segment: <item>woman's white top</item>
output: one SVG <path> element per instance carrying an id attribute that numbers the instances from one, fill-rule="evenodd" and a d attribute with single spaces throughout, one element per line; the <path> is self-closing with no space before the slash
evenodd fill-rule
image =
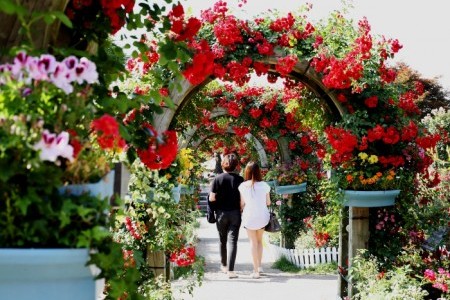
<path id="1" fill-rule="evenodd" d="M 269 211 L 266 202 L 266 196 L 270 191 L 270 186 L 266 183 L 262 181 L 260 182 L 255 182 L 252 187 L 251 180 L 249 181 L 245 181 L 239 185 L 239 189 L 241 197 L 245 203 L 242 215 L 242 224 L 245 228 L 253 230 L 264 228 L 268 224 L 269 220 Z"/>

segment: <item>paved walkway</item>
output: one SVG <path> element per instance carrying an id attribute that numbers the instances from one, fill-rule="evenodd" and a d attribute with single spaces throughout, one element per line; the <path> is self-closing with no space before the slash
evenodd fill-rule
<path id="1" fill-rule="evenodd" d="M 201 225 L 198 232 L 199 239 L 198 254 L 204 256 L 206 261 L 205 272 L 205 277 L 202 286 L 195 288 L 193 295 L 178 295 L 176 299 L 193 300 L 279 300 L 285 299 L 306 300 L 335 300 L 337 292 L 337 276 L 301 275 L 296 275 L 288 273 L 284 273 L 276 269 L 271 268 L 274 261 L 273 257 L 266 247 L 264 248 L 263 259 L 263 268 L 266 273 L 262 275 L 260 279 L 252 279 L 250 275 L 253 268 L 252 266 L 249 241 L 245 229 L 241 228 L 238 245 L 238 250 L 235 268 L 238 278 L 228 279 L 227 275 L 220 272 L 220 258 L 218 240 L 218 236 L 215 224 L 211 224 L 207 223 L 206 218 L 200 219 Z"/>

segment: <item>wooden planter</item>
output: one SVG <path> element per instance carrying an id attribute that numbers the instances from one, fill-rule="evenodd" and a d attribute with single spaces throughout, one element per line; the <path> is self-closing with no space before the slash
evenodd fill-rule
<path id="1" fill-rule="evenodd" d="M 157 251 L 155 252 L 151 251 L 147 251 L 147 255 L 146 260 L 148 266 L 153 272 L 155 276 L 155 278 L 161 276 L 162 276 L 166 279 L 170 279 L 170 268 L 167 267 L 166 255 L 165 255 L 164 251 Z"/>

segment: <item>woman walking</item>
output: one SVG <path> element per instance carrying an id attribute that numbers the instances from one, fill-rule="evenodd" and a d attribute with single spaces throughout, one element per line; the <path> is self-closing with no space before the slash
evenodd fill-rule
<path id="1" fill-rule="evenodd" d="M 245 168 L 244 177 L 245 180 L 239 187 L 241 199 L 242 223 L 247 232 L 250 241 L 251 251 L 253 262 L 253 272 L 251 275 L 252 278 L 259 278 L 262 271 L 261 262 L 262 261 L 263 247 L 262 241 L 265 227 L 268 224 L 270 216 L 268 208 L 270 204 L 270 186 L 266 183 L 262 181 L 262 177 L 259 165 L 255 162 L 249 162 Z"/>
<path id="2" fill-rule="evenodd" d="M 233 278 L 237 277 L 234 271 L 235 262 L 237 251 L 237 243 L 239 235 L 239 230 L 241 223 L 240 200 L 240 194 L 238 188 L 243 181 L 243 179 L 240 175 L 233 173 L 238 165 L 238 160 L 236 154 L 229 154 L 224 156 L 221 165 L 224 173 L 217 175 L 212 183 L 211 190 L 209 197 L 210 202 L 213 202 L 216 210 L 216 224 L 219 235 L 220 242 L 221 270 L 228 273 L 228 278 Z M 227 242 L 229 242 L 230 246 L 227 254 Z"/>

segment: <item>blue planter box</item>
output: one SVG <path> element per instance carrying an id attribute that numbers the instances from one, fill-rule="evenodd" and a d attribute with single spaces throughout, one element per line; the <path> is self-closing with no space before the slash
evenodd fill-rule
<path id="1" fill-rule="evenodd" d="M 305 192 L 307 183 L 305 182 L 298 185 L 291 185 L 275 186 L 275 192 L 278 194 L 282 195 L 287 194 L 291 194 Z"/>
<path id="2" fill-rule="evenodd" d="M 172 189 L 172 196 L 175 203 L 179 203 L 181 194 L 181 186 L 177 186 Z"/>
<path id="3" fill-rule="evenodd" d="M 181 185 L 180 189 L 180 193 L 183 194 L 193 194 L 194 192 L 194 187 L 183 185 Z"/>
<path id="4" fill-rule="evenodd" d="M 273 181 L 266 181 L 266 182 L 271 188 L 275 188 L 277 184 L 277 181 L 275 180 L 271 180 Z"/>
<path id="5" fill-rule="evenodd" d="M 91 268 L 85 265 L 89 257 L 89 253 L 88 249 L 0 249 L 0 299 L 28 300 L 42 299 L 49 300 L 96 300 L 96 283 Z M 103 289 L 102 287 L 97 296 L 100 296 Z"/>
<path id="6" fill-rule="evenodd" d="M 400 190 L 373 191 L 366 191 L 344 190 L 344 206 L 363 207 L 374 207 L 391 206 L 395 204 L 396 197 L 400 192 Z"/>
<path id="7" fill-rule="evenodd" d="M 89 193 L 91 196 L 103 198 L 107 197 L 109 199 L 113 195 L 114 189 L 114 182 L 115 172 L 116 171 L 112 170 L 104 177 L 96 183 L 78 184 L 74 184 L 62 186 L 58 188 L 60 194 L 66 194 L 75 196 L 79 196 L 85 193 Z"/>

